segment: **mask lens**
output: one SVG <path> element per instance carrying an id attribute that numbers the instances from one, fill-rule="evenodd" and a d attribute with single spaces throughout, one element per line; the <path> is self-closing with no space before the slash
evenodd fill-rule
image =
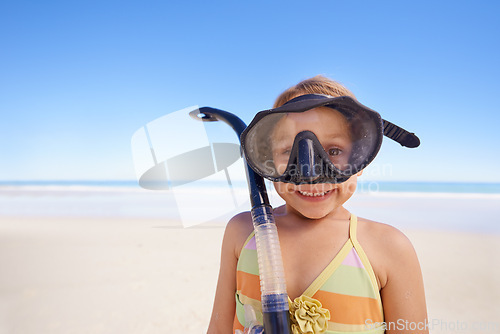
<path id="1" fill-rule="evenodd" d="M 277 113 L 270 113 L 262 118 L 249 129 L 244 142 L 246 156 L 258 173 L 269 178 L 279 178 L 286 173 L 296 173 L 312 175 L 326 175 L 334 172 L 345 176 L 349 176 L 361 170 L 376 153 L 380 144 L 381 133 L 376 121 L 369 113 L 342 106 L 334 108 L 328 107 L 320 107 L 301 112 Z M 304 137 L 299 135 L 305 131 L 312 133 L 312 137 L 308 135 Z"/>
<path id="2" fill-rule="evenodd" d="M 273 134 L 277 124 L 287 114 L 279 113 L 275 113 L 266 116 L 253 126 L 247 134 L 244 142 L 246 159 L 251 162 L 261 175 L 271 177 L 279 177 L 284 172 L 284 168 L 281 173 L 278 171 L 276 166 L 280 164 L 280 160 L 275 163 L 273 153 L 277 150 L 276 145 L 273 141 L 271 135 Z"/>

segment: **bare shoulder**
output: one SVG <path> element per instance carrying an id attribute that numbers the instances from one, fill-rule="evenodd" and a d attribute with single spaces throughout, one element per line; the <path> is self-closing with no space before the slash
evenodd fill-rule
<path id="1" fill-rule="evenodd" d="M 226 242 L 231 244 L 234 251 L 236 257 L 238 257 L 242 247 L 246 240 L 253 230 L 253 226 L 252 222 L 251 213 L 247 211 L 238 214 L 231 218 L 226 227 L 224 238 Z"/>
<path id="2" fill-rule="evenodd" d="M 370 220 L 363 218 L 359 218 L 358 229 L 358 238 L 361 243 L 376 243 L 378 247 L 394 251 L 397 250 L 414 249 L 410 241 L 403 232 L 390 225 Z"/>
<path id="3" fill-rule="evenodd" d="M 418 261 L 412 244 L 405 234 L 396 228 L 390 225 L 361 218 L 359 218 L 358 229 L 357 234 L 359 242 L 363 248 L 373 268 L 379 282 L 379 287 L 382 288 L 385 284 L 389 275 L 394 268 L 401 268 L 403 263 Z"/>

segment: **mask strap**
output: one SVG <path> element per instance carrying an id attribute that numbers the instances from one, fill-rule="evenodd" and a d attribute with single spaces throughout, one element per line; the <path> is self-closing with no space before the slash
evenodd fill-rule
<path id="1" fill-rule="evenodd" d="M 405 147 L 412 148 L 417 148 L 420 144 L 420 140 L 415 134 L 408 131 L 386 120 L 382 119 L 383 123 L 383 134 L 387 137 L 397 142 Z M 299 103 L 307 100 L 316 99 L 332 99 L 332 97 L 327 95 L 319 94 L 306 94 L 294 98 L 284 104 L 282 106 L 292 103 Z M 278 109 L 282 107 L 276 108 Z"/>
<path id="2" fill-rule="evenodd" d="M 413 133 L 411 133 L 400 127 L 390 122 L 383 119 L 383 134 L 387 137 L 397 142 L 405 147 L 411 148 L 415 148 L 420 145 L 420 141 L 418 137 Z"/>

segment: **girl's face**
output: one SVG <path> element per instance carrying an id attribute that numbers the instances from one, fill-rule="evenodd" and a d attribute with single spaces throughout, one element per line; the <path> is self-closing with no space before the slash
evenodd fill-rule
<path id="1" fill-rule="evenodd" d="M 271 136 L 272 148 L 274 165 L 280 174 L 284 172 L 287 166 L 291 148 L 295 137 L 301 131 L 309 130 L 314 133 L 336 167 L 342 170 L 349 167 L 348 163 L 351 147 L 351 141 L 349 124 L 341 113 L 326 107 L 320 107 L 301 113 L 290 113 L 279 121 Z M 289 183 L 275 182 L 274 186 L 278 193 L 287 202 L 287 208 L 308 218 L 315 219 L 323 218 L 334 211 L 346 202 L 355 191 L 357 182 L 357 175 L 353 175 L 346 182 L 339 184 L 332 184 L 328 183 L 295 185 Z"/>
<path id="2" fill-rule="evenodd" d="M 349 124 L 343 115 L 339 112 L 330 108 L 325 107 L 321 107 L 306 111 L 302 113 L 290 113 L 283 117 L 276 125 L 271 135 L 273 162 L 279 174 L 283 174 L 287 167 L 294 139 L 298 133 L 303 131 L 308 130 L 314 133 L 318 139 L 334 165 L 341 170 L 347 169 L 352 146 Z"/>

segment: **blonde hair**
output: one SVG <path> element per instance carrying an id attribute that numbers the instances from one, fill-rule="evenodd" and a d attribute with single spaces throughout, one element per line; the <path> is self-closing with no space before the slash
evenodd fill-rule
<path id="1" fill-rule="evenodd" d="M 317 76 L 304 80 L 286 90 L 278 96 L 274 104 L 273 108 L 276 108 L 284 104 L 295 97 L 307 94 L 320 94 L 329 95 L 334 97 L 345 96 L 349 96 L 356 99 L 353 93 L 343 85 L 338 82 L 318 74 Z"/>

